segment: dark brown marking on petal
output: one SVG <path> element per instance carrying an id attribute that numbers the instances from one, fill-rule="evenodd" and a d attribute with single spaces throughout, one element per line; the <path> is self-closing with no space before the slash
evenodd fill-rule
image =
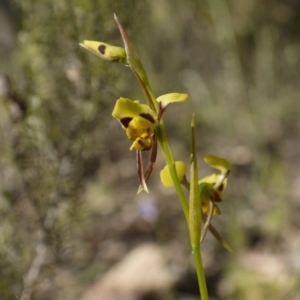
<path id="1" fill-rule="evenodd" d="M 214 201 L 217 202 L 221 202 L 222 200 L 221 196 L 219 194 L 215 193 L 214 194 Z"/>
<path id="2" fill-rule="evenodd" d="M 224 189 L 224 184 L 221 184 L 218 189 L 220 192 Z"/>
<path id="3" fill-rule="evenodd" d="M 151 149 L 151 145 L 147 147 L 145 145 L 142 147 L 144 147 L 142 151 L 147 151 Z"/>
<path id="4" fill-rule="evenodd" d="M 150 150 L 151 146 L 150 144 L 150 146 L 146 146 L 146 145 L 140 138 L 139 140 L 138 138 L 137 143 L 143 148 L 142 151 Z"/>
<path id="5" fill-rule="evenodd" d="M 121 124 L 126 128 L 128 128 L 129 124 L 132 120 L 134 118 L 129 117 L 125 117 L 125 118 L 120 119 Z"/>
<path id="6" fill-rule="evenodd" d="M 152 123 L 154 124 L 155 122 L 154 118 L 150 114 L 142 113 L 141 112 L 140 116 L 146 119 Z"/>
<path id="7" fill-rule="evenodd" d="M 104 45 L 100 45 L 98 48 L 99 52 L 103 55 L 105 55 L 106 46 Z"/>

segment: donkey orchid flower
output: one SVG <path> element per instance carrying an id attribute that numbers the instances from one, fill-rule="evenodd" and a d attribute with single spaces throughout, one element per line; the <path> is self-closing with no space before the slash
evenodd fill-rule
<path id="1" fill-rule="evenodd" d="M 207 215 L 208 213 L 208 201 L 218 202 L 222 202 L 222 197 L 226 188 L 227 184 L 227 177 L 229 173 L 231 168 L 231 164 L 226 160 L 222 158 L 217 157 L 213 155 L 206 155 L 203 160 L 212 167 L 217 169 L 222 172 L 219 174 L 214 174 L 207 176 L 198 181 L 199 187 L 201 184 L 205 184 L 209 186 L 211 191 L 202 201 L 202 209 L 204 214 Z M 180 182 L 186 186 L 186 180 L 185 176 L 187 172 L 187 167 L 185 163 L 181 161 L 176 161 L 175 165 L 178 177 Z M 167 165 L 160 171 L 160 177 L 162 184 L 166 187 L 171 187 L 174 185 Z M 214 215 L 221 214 L 219 209 L 215 204 Z"/>
<path id="2" fill-rule="evenodd" d="M 221 171 L 221 174 L 213 174 L 209 176 L 204 177 L 199 181 L 199 185 L 206 184 L 208 193 L 206 195 L 202 200 L 202 211 L 205 216 L 210 218 L 215 215 L 220 215 L 220 210 L 216 203 L 222 201 L 222 197 L 226 188 L 227 184 L 227 177 L 229 173 L 231 168 L 231 164 L 226 160 L 222 158 L 212 155 L 205 155 L 204 160 L 208 165 Z"/>
<path id="3" fill-rule="evenodd" d="M 143 189 L 148 193 L 146 183 L 151 173 L 156 160 L 157 148 L 157 143 L 155 129 L 159 124 L 161 118 L 167 106 L 171 103 L 182 102 L 188 100 L 188 94 L 171 93 L 160 96 L 156 99 L 159 108 L 158 112 L 154 111 L 148 104 L 141 104 L 138 100 L 134 101 L 126 98 L 119 98 L 116 103 L 112 113 L 112 116 L 118 120 L 125 131 L 128 138 L 133 141 L 129 150 L 136 149 L 137 153 L 137 160 L 138 172 L 140 183 Z M 142 160 L 141 151 L 151 150 L 150 158 L 145 174 L 142 169 Z"/>
<path id="4" fill-rule="evenodd" d="M 119 98 L 117 101 L 112 113 L 112 116 L 118 120 L 121 124 L 121 126 L 125 129 L 128 139 L 133 140 L 133 144 L 131 145 L 130 150 L 134 148 L 139 151 L 149 150 L 152 145 L 152 139 L 154 135 L 154 129 L 158 124 L 158 120 L 156 112 L 149 107 L 148 105 L 144 104 L 140 104 L 139 101 L 133 101 L 129 99 L 123 98 Z"/>
<path id="5" fill-rule="evenodd" d="M 231 164 L 226 160 L 222 158 L 212 155 L 207 155 L 203 158 L 205 162 L 212 167 L 219 170 L 221 174 L 213 174 L 205 177 L 198 181 L 201 201 L 201 207 L 203 218 L 205 222 L 202 231 L 201 237 L 201 241 L 203 241 L 208 228 L 217 239 L 227 250 L 232 251 L 228 244 L 224 241 L 218 232 L 210 223 L 213 216 L 220 214 L 220 210 L 216 203 L 221 202 L 224 193 L 227 185 L 227 177 L 229 173 L 231 168 Z M 190 188 L 187 180 L 185 175 L 186 175 L 188 169 L 185 163 L 181 161 L 176 161 L 175 164 L 177 175 L 180 182 L 188 189 Z M 170 173 L 168 166 L 165 166 L 160 173 L 160 177 L 162 184 L 166 187 L 170 187 L 174 186 Z"/>
<path id="6" fill-rule="evenodd" d="M 202 178 L 199 182 L 199 187 L 204 187 L 206 192 L 203 196 L 201 204 L 202 206 L 202 211 L 203 215 L 206 220 L 202 231 L 201 238 L 201 242 L 203 241 L 207 231 L 210 225 L 211 220 L 214 215 L 220 215 L 220 210 L 216 203 L 222 201 L 222 197 L 226 188 L 227 184 L 227 177 L 229 173 L 231 168 L 231 164 L 226 160 L 222 158 L 212 155 L 207 155 L 204 157 L 204 161 L 213 168 L 217 169 L 222 173 L 218 174 L 213 174 L 209 176 Z M 222 243 L 219 236 L 218 240 Z"/>

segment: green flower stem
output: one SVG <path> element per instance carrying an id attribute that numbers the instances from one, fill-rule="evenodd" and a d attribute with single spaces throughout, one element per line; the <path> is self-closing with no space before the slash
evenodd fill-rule
<path id="1" fill-rule="evenodd" d="M 147 75 L 139 58 L 128 36 L 116 15 L 114 17 L 121 33 L 127 56 L 127 61 L 131 69 L 139 82 L 146 97 L 146 100 L 149 106 L 157 112 L 159 111 L 159 107 L 151 87 L 148 80 Z M 193 215 L 189 215 L 189 205 L 185 196 L 181 185 L 177 175 L 175 164 L 169 141 L 165 129 L 162 119 L 156 129 L 157 139 L 162 149 L 165 160 L 169 168 L 170 174 L 172 179 L 187 223 L 189 227 L 190 221 L 189 223 L 190 218 L 193 218 Z M 193 253 L 195 261 L 201 296 L 201 300 L 208 300 L 206 284 L 201 255 L 200 250 L 200 241 L 201 215 L 199 194 L 198 192 L 196 197 L 194 193 L 194 199 L 198 200 L 198 224 L 194 224 L 194 229 L 198 226 L 197 233 L 197 243 L 194 236 L 192 239 L 193 234 L 190 234 Z M 198 189 L 197 175 L 195 175 L 194 186 L 196 192 Z M 194 170 L 194 174 L 197 174 L 197 166 L 195 162 Z M 193 143 L 194 154 L 195 154 L 195 137 Z M 196 159 L 196 154 L 194 156 L 194 163 Z"/>
<path id="2" fill-rule="evenodd" d="M 161 120 L 159 125 L 157 128 L 157 137 L 163 151 L 163 154 L 166 162 L 169 168 L 170 173 L 180 202 L 187 223 L 188 225 L 189 208 L 188 203 L 177 175 L 175 164 L 174 160 L 169 141 L 166 134 L 164 124 L 162 120 Z"/>
<path id="3" fill-rule="evenodd" d="M 156 130 L 157 134 L 157 138 L 160 145 L 166 162 L 169 168 L 170 173 L 185 217 L 187 225 L 189 226 L 189 206 L 181 185 L 177 175 L 173 154 L 170 145 L 165 129 L 164 123 L 162 119 Z M 201 296 L 201 300 L 209 300 L 208 295 L 205 275 L 202 263 L 202 260 L 200 248 L 200 233 L 197 239 L 197 242 L 193 241 L 191 236 L 192 251 L 194 258 L 198 281 Z M 156 111 L 158 107 L 157 103 L 151 88 L 147 80 L 144 84 L 143 89 L 145 93 L 151 100 L 148 102 L 154 103 Z M 200 232 L 201 225 L 201 218 L 197 225 Z M 196 152 L 195 147 L 195 138 L 194 136 L 193 145 L 194 152 Z M 198 202 L 199 208 L 198 212 L 201 213 L 200 206 L 200 201 Z M 195 173 L 197 173 L 197 164 L 196 169 Z"/>
<path id="4" fill-rule="evenodd" d="M 158 141 L 162 149 L 163 154 L 166 162 L 169 168 L 172 179 L 185 217 L 187 223 L 188 225 L 188 220 L 189 210 L 188 203 L 177 175 L 175 163 L 169 141 L 166 133 L 164 123 L 161 119 L 160 122 L 156 129 Z M 141 85 L 142 89 L 143 90 L 147 100 L 147 102 L 150 106 L 154 108 L 157 113 L 160 109 L 148 80 L 146 72 L 145 72 L 141 62 L 139 60 L 139 70 L 145 80 L 141 80 L 141 76 L 132 68 L 133 71 Z"/>
<path id="5" fill-rule="evenodd" d="M 199 245 L 194 245 L 196 246 L 192 248 L 197 275 L 200 292 L 201 296 L 201 300 L 209 300 L 208 292 L 207 289 L 206 280 L 204 272 L 204 270 L 202 262 L 202 258 L 200 248 L 200 243 L 197 244 Z"/>
<path id="6" fill-rule="evenodd" d="M 157 128 L 157 137 L 163 151 L 164 157 L 169 168 L 170 172 L 181 206 L 182 207 L 187 224 L 189 225 L 189 206 L 181 185 L 178 178 L 175 166 L 174 160 L 169 141 L 166 134 L 163 122 L 162 120 Z M 194 258 L 198 281 L 201 296 L 201 300 L 209 300 L 207 289 L 206 280 L 202 260 L 200 248 L 200 232 L 198 235 L 197 232 L 193 240 L 192 236 L 191 237 L 192 251 Z M 201 225 L 201 220 L 200 218 L 195 226 L 197 226 L 198 230 L 200 231 Z M 201 212 L 200 208 L 199 206 L 198 212 Z M 200 204 L 200 198 L 199 200 L 198 207 Z"/>

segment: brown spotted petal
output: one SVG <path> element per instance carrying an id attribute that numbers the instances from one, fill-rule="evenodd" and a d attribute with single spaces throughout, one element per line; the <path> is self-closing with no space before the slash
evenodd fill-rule
<path id="1" fill-rule="evenodd" d="M 157 126 L 158 124 L 157 116 L 156 112 L 151 109 L 148 105 L 139 103 L 139 101 L 133 101 L 129 99 L 120 97 L 117 101 L 114 108 L 112 114 L 113 117 L 119 120 L 124 128 L 126 129 L 131 121 L 130 118 L 132 119 L 140 117 L 146 120 L 152 124 L 152 126 Z"/>
<path id="2" fill-rule="evenodd" d="M 80 47 L 81 46 L 101 58 L 105 60 L 113 61 L 114 62 L 120 62 L 126 64 L 127 64 L 126 53 L 124 48 L 113 46 L 102 42 L 85 40 L 83 43 L 80 43 Z"/>

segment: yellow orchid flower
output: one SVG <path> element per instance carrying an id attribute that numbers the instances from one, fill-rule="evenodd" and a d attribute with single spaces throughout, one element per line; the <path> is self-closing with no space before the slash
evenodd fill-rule
<path id="1" fill-rule="evenodd" d="M 217 202 L 221 202 L 225 190 L 227 185 L 227 177 L 229 173 L 231 168 L 231 164 L 226 160 L 222 158 L 212 155 L 207 155 L 204 157 L 204 161 L 213 168 L 217 169 L 222 173 L 218 174 L 213 174 L 209 176 L 202 178 L 199 182 L 199 187 L 201 187 L 203 192 L 202 193 L 202 211 L 205 221 L 202 232 L 201 237 L 201 242 L 204 240 L 206 233 L 209 228 L 211 229 L 211 225 L 210 223 L 213 216 L 220 214 L 220 210 L 216 203 Z M 230 248 L 221 237 L 218 233 L 216 236 L 216 232 L 212 231 L 212 232 L 221 244 L 230 251 Z"/>
<path id="2" fill-rule="evenodd" d="M 213 167 L 220 170 L 221 174 L 214 174 L 207 176 L 203 178 L 198 181 L 199 186 L 202 184 L 206 184 L 207 188 L 207 192 L 202 201 L 202 208 L 204 215 L 208 216 L 209 208 L 209 201 L 212 201 L 214 204 L 213 215 L 217 215 L 220 214 L 220 210 L 215 203 L 217 202 L 221 202 L 225 190 L 227 185 L 227 177 L 229 172 L 231 168 L 231 164 L 227 160 L 211 155 L 207 155 L 204 157 L 204 161 Z M 179 181 L 189 189 L 189 186 L 185 176 L 187 172 L 187 167 L 185 163 L 181 161 L 176 161 L 175 165 Z M 166 187 L 171 187 L 174 185 L 167 165 L 160 171 L 160 177 L 162 184 Z"/>
<path id="3" fill-rule="evenodd" d="M 199 180 L 198 184 L 204 183 L 209 184 L 214 191 L 215 195 L 215 202 L 220 202 L 224 193 L 225 189 L 227 185 L 227 178 L 224 179 L 221 185 L 216 188 L 215 186 L 217 182 L 219 182 L 220 178 L 223 174 L 214 174 L 207 176 Z M 185 163 L 181 161 L 176 161 L 175 164 L 176 169 L 179 180 L 182 184 L 186 185 L 185 178 L 185 176 L 187 172 L 187 167 Z M 168 187 L 172 187 L 174 185 L 167 165 L 161 170 L 160 174 L 160 178 L 163 185 L 168 188 Z"/>
<path id="4" fill-rule="evenodd" d="M 205 223 L 203 227 L 201 237 L 202 242 L 208 229 L 209 229 L 218 240 L 226 249 L 230 250 L 229 246 L 222 238 L 217 231 L 213 227 L 210 223 L 213 216 L 218 215 L 221 213 L 220 209 L 216 203 L 221 202 L 225 190 L 227 185 L 227 177 L 229 173 L 231 168 L 231 164 L 226 160 L 213 155 L 207 155 L 204 157 L 204 161 L 211 166 L 217 169 L 222 173 L 218 174 L 212 174 L 203 178 L 198 181 L 200 197 L 201 199 L 201 209 Z M 176 161 L 175 166 L 178 178 L 181 183 L 190 191 L 190 185 L 186 178 L 187 169 L 188 169 L 185 163 L 181 161 Z M 165 166 L 160 173 L 160 177 L 162 184 L 166 187 L 170 187 L 174 186 L 170 173 L 168 166 Z"/>
<path id="5" fill-rule="evenodd" d="M 144 190 L 147 191 L 146 182 L 151 173 L 156 160 L 157 144 L 155 132 L 155 128 L 159 125 L 160 120 L 167 106 L 171 103 L 182 102 L 188 99 L 188 94 L 170 93 L 156 98 L 159 105 L 159 111 L 155 112 L 148 104 L 141 104 L 138 100 L 134 101 L 122 97 L 117 100 L 112 113 L 112 116 L 118 120 L 125 131 L 128 138 L 134 142 L 130 145 L 130 150 L 135 149 L 137 150 L 137 160 L 138 172 L 140 183 Z M 144 174 L 142 168 L 142 160 L 141 151 L 151 150 L 148 166 Z"/>
<path id="6" fill-rule="evenodd" d="M 231 168 L 231 164 L 226 160 L 222 158 L 212 155 L 207 155 L 203 158 L 205 162 L 212 167 L 219 170 L 222 174 L 213 174 L 209 176 L 204 177 L 199 181 L 199 185 L 203 183 L 207 184 L 210 188 L 210 192 L 207 197 L 202 200 L 202 208 L 204 215 L 208 216 L 210 209 L 210 200 L 214 205 L 212 215 L 216 215 L 220 214 L 220 208 L 214 203 L 222 201 L 222 197 L 226 188 L 227 184 L 227 177 L 229 173 Z"/>
<path id="7" fill-rule="evenodd" d="M 118 120 L 126 131 L 126 134 L 129 139 L 134 141 L 130 148 L 131 151 L 134 148 L 139 151 L 149 150 L 152 145 L 152 139 L 154 135 L 155 131 L 155 127 L 159 124 L 160 119 L 167 106 L 171 103 L 186 101 L 188 97 L 188 94 L 170 93 L 157 98 L 160 108 L 158 114 L 151 108 L 146 104 L 141 104 L 138 100 L 134 101 L 126 98 L 119 98 L 117 101 L 112 113 L 112 116 Z"/>
<path id="8" fill-rule="evenodd" d="M 154 135 L 154 129 L 158 124 L 158 118 L 156 112 L 151 109 L 148 105 L 144 104 L 140 104 L 139 101 L 133 101 L 129 99 L 123 98 L 119 98 L 117 101 L 112 113 L 112 116 L 117 119 L 125 130 L 128 138 L 129 139 L 134 141 L 130 148 L 131 151 L 134 148 L 139 151 L 149 150 L 152 145 L 152 139 Z"/>

